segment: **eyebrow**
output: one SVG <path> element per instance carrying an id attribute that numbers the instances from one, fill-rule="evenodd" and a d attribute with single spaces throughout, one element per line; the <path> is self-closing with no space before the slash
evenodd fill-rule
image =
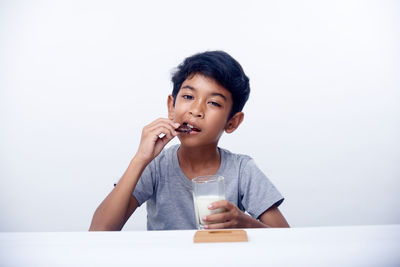
<path id="1" fill-rule="evenodd" d="M 214 92 L 210 94 L 213 96 L 218 96 L 222 97 L 225 101 L 227 101 L 227 97 L 224 95 L 220 93 Z M 189 85 L 184 85 L 186 86 L 181 87 L 181 89 L 187 89 L 195 91 L 197 91 L 196 88 L 193 87 Z"/>

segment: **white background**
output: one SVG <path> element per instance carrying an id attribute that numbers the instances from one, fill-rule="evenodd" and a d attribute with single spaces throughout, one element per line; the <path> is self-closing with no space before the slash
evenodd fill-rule
<path id="1" fill-rule="evenodd" d="M 293 227 L 332 225 L 382 224 L 400 223 L 400 104 L 400 5 L 398 1 L 231 1 L 12 1 L 0 1 L 0 231 L 87 231 L 94 211 L 123 173 L 138 146 L 142 127 L 157 118 L 167 116 L 166 99 L 172 88 L 170 73 L 185 57 L 201 51 L 219 49 L 225 50 L 239 61 L 250 78 L 252 92 L 245 108 L 245 121 L 235 133 L 222 136 L 220 146 L 235 152 L 251 155 L 286 198 L 280 209 Z M 145 230 L 145 212 L 142 207 L 127 224 L 125 230 Z"/>

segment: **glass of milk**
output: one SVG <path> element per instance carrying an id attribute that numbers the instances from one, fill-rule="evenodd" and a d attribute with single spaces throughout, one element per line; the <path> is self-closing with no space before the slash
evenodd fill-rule
<path id="1" fill-rule="evenodd" d="M 209 210 L 208 207 L 213 202 L 225 199 L 225 190 L 224 177 L 217 175 L 209 175 L 205 176 L 200 176 L 192 179 L 193 190 L 194 210 L 195 208 L 196 221 L 199 229 L 203 230 L 206 223 L 202 220 L 202 217 L 207 216 L 211 214 L 219 213 L 224 211 L 223 209 Z"/>

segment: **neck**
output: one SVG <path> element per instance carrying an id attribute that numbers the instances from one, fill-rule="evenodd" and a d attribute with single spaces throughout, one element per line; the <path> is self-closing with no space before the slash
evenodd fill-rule
<path id="1" fill-rule="evenodd" d="M 188 178 L 193 178 L 197 176 L 204 175 L 215 174 L 218 170 L 221 162 L 220 158 L 220 154 L 216 145 L 205 146 L 193 148 L 194 147 L 188 147 L 181 145 L 178 150 L 178 157 L 179 163 L 181 168 Z"/>

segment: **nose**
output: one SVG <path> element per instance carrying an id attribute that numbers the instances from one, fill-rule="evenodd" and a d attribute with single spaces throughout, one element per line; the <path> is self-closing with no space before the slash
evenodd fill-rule
<path id="1" fill-rule="evenodd" d="M 204 112 L 202 104 L 198 101 L 194 101 L 194 102 L 191 106 L 191 108 L 189 112 L 193 117 L 199 118 L 203 118 L 204 116 Z"/>

